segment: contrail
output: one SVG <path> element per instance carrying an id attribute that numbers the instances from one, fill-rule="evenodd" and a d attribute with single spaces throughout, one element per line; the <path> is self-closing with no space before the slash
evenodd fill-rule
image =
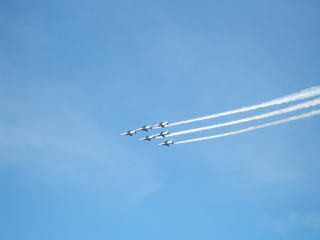
<path id="1" fill-rule="evenodd" d="M 229 115 L 252 110 L 256 110 L 256 109 L 268 107 L 273 105 L 277 105 L 290 102 L 308 98 L 315 96 L 320 95 L 320 86 L 316 86 L 316 87 L 309 88 L 301 91 L 282 98 L 277 99 L 263 103 L 242 108 L 224 112 L 207 116 L 202 117 L 183 121 L 172 123 L 166 126 L 169 127 L 174 126 L 195 122 L 210 119 L 216 118 Z"/>
<path id="2" fill-rule="evenodd" d="M 175 144 L 181 144 L 194 142 L 212 139 L 228 136 L 242 133 L 255 130 L 258 129 L 267 127 L 280 124 L 305 118 L 310 117 L 317 115 L 320 115 L 320 110 L 316 110 L 307 113 L 291 117 L 281 120 L 268 123 L 243 129 L 236 131 L 226 133 L 217 135 L 200 138 L 197 138 L 183 141 L 175 142 Z"/>
<path id="3" fill-rule="evenodd" d="M 205 127 L 198 128 L 187 130 L 171 133 L 170 134 L 165 136 L 166 137 L 171 137 L 186 134 L 198 132 L 217 128 L 233 125 L 242 123 L 250 121 L 262 119 L 290 112 L 302 109 L 316 106 L 320 104 L 320 98 L 317 98 L 317 99 L 299 104 L 289 107 L 281 109 L 267 113 L 250 117 L 237 120 L 224 123 L 217 124 Z"/>

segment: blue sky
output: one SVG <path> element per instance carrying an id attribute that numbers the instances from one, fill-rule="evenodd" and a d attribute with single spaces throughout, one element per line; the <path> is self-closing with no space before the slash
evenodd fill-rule
<path id="1" fill-rule="evenodd" d="M 320 2 L 315 0 L 221 1 L 129 1 L 98 1 L 61 0 L 53 1 L 4 1 L 0 3 L 0 160 L 0 239 L 7 239 L 221 239 L 320 239 L 319 116 L 248 133 L 209 141 L 163 148 L 118 135 L 125 130 L 166 120 L 173 122 L 251 105 L 296 92 L 319 84 L 320 68 Z M 211 135 L 223 130 L 215 130 L 200 135 Z"/>

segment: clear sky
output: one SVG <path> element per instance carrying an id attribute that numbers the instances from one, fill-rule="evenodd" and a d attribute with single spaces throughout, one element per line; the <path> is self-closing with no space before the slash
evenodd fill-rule
<path id="1" fill-rule="evenodd" d="M 254 240 L 301 239 L 320 240 L 320 137 L 320 117 L 315 117 L 216 140 L 179 145 L 166 148 L 135 140 L 142 135 L 132 137 L 120 136 L 120 132 L 165 120 L 173 122 L 260 103 L 320 84 L 320 2 L 316 0 L 293 0 L 193 1 L 171 0 L 153 1 L 133 0 L 58 0 L 54 1 L 32 0 L 1 0 L 0 6 L 0 239 L 12 240 L 91 239 L 235 239 Z M 192 136 L 204 136 L 235 129 L 230 127 L 196 134 Z M 229 119 L 227 118 L 189 125 L 197 126 Z M 187 139 L 191 136 L 182 136 L 176 139 Z"/>

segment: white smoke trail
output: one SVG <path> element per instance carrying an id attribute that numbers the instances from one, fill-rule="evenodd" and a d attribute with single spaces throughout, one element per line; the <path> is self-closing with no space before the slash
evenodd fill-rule
<path id="1" fill-rule="evenodd" d="M 226 133 L 217 135 L 200 138 L 193 139 L 176 142 L 174 143 L 177 144 L 181 144 L 194 142 L 208 140 L 223 137 L 238 134 L 254 130 L 271 126 L 288 122 L 296 120 L 314 116 L 316 115 L 320 115 L 320 110 L 317 110 L 303 114 L 287 118 L 282 120 L 271 122 L 264 124 L 247 128 L 236 131 Z"/>
<path id="2" fill-rule="evenodd" d="M 187 130 L 171 133 L 170 134 L 165 136 L 166 137 L 171 137 L 186 134 L 198 132 L 217 128 L 233 125 L 242 123 L 250 121 L 262 119 L 282 114 L 287 113 L 294 111 L 316 106 L 320 104 L 320 98 L 317 98 L 317 99 L 299 104 L 289 107 L 281 109 L 271 112 L 246 118 L 241 119 L 224 123 L 217 124 L 205 127 L 198 128 Z"/>
<path id="3" fill-rule="evenodd" d="M 281 104 L 290 102 L 304 99 L 319 95 L 320 95 L 320 86 L 316 86 L 316 87 L 309 88 L 304 90 L 297 93 L 292 94 L 288 96 L 270 101 L 256 105 L 254 105 L 242 108 L 229 111 L 211 115 L 193 119 L 178 122 L 172 123 L 166 126 L 169 127 L 174 126 L 195 122 L 210 119 L 216 118 L 229 115 L 258 109 Z"/>

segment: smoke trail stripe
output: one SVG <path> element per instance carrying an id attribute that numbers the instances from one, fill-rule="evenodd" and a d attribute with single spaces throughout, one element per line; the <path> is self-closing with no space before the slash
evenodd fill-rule
<path id="1" fill-rule="evenodd" d="M 247 128 L 236 131 L 226 133 L 217 135 L 200 138 L 198 138 L 187 140 L 176 142 L 174 143 L 177 144 L 181 144 L 194 142 L 207 140 L 214 139 L 227 136 L 234 135 L 246 132 L 252 131 L 257 129 L 269 127 L 275 125 L 282 124 L 287 122 L 294 121 L 300 119 L 306 118 L 318 115 L 320 115 L 320 110 L 317 110 L 303 114 L 287 118 L 282 120 L 271 122 L 264 124 Z"/>

